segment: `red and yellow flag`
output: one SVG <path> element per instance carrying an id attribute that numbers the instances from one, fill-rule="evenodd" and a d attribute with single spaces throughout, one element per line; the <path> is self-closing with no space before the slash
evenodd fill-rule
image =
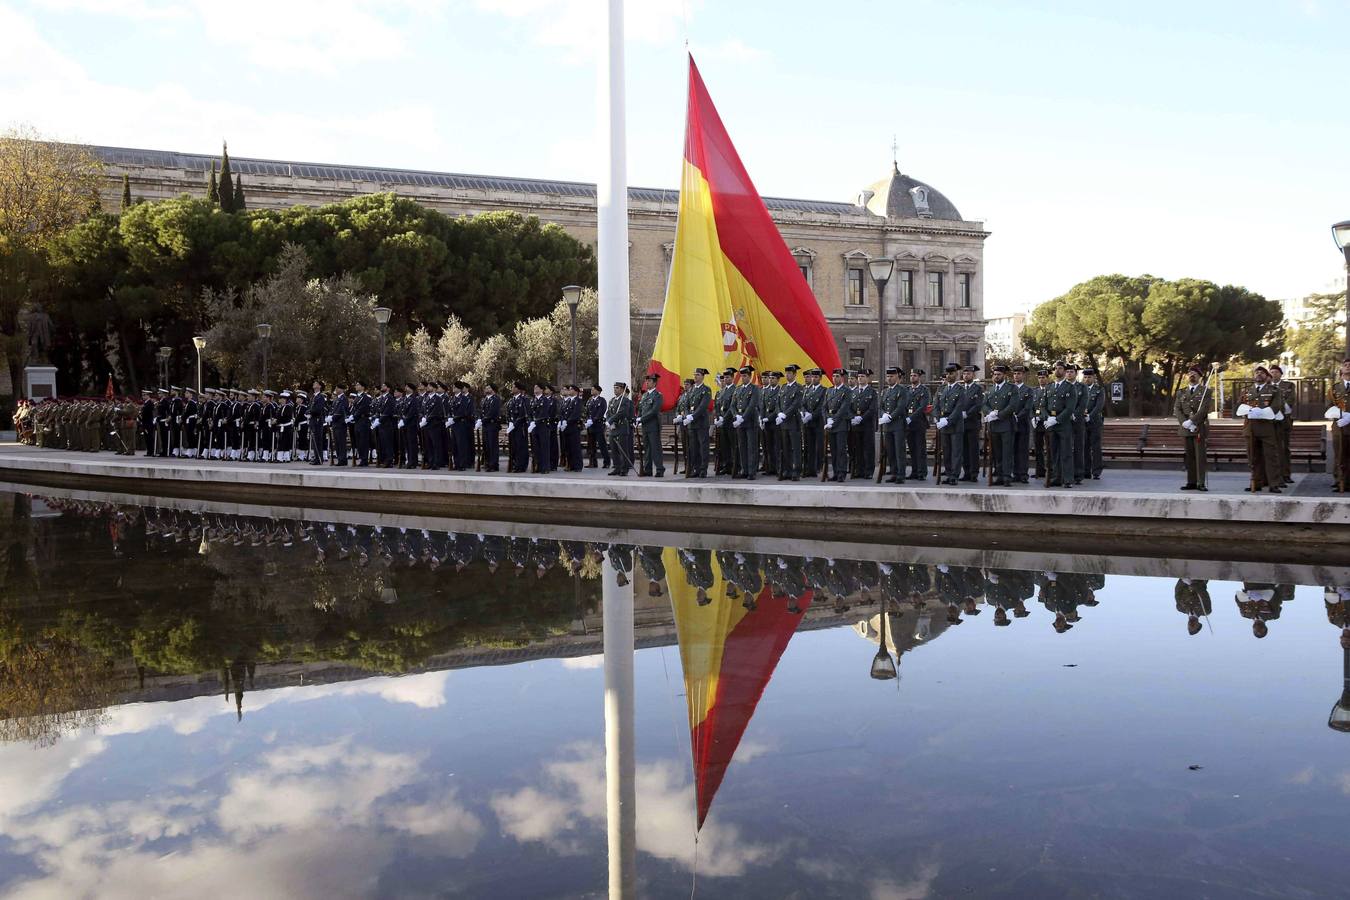
<path id="1" fill-rule="evenodd" d="M 662 376 L 661 386 L 675 385 L 699 366 L 714 372 L 726 366 L 780 369 L 793 362 L 805 368 L 817 366 L 829 373 L 839 364 L 837 347 L 817 301 L 742 164 L 691 56 L 689 62 L 688 105 L 684 161 L 672 266 L 659 330 L 649 371 Z M 679 390 L 665 390 L 667 409 L 673 406 Z"/>
<path id="2" fill-rule="evenodd" d="M 719 564 L 713 559 L 713 586 L 705 594 L 712 601 L 700 607 L 695 589 L 676 574 L 668 579 L 687 696 L 697 809 L 697 827 L 701 828 L 762 694 L 803 615 L 789 612 L 785 598 L 774 598 L 768 586 L 758 593 L 755 610 L 746 610 L 740 598 L 730 597 Z M 681 572 L 677 549 L 664 550 L 666 572 Z M 803 612 L 810 604 L 813 595 L 808 590 L 796 603 Z"/>

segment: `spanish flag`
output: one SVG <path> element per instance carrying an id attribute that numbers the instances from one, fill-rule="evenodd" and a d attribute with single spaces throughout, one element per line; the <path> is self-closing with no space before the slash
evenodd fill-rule
<path id="1" fill-rule="evenodd" d="M 803 614 L 789 612 L 787 599 L 774 596 L 767 586 L 758 593 L 753 611 L 745 609 L 740 596 L 731 596 L 717 561 L 713 560 L 713 587 L 706 592 L 707 604 L 699 606 L 696 590 L 675 573 L 668 578 L 687 697 L 697 809 L 697 827 L 701 829 L 726 772 L 763 693 Z M 681 572 L 677 549 L 664 550 L 667 573 Z M 796 602 L 802 611 L 808 608 L 812 599 L 809 590 Z"/>
<path id="2" fill-rule="evenodd" d="M 697 366 L 714 372 L 724 366 L 780 369 L 793 362 L 804 367 L 819 366 L 828 374 L 839 365 L 837 349 L 820 307 L 742 164 L 691 56 L 689 62 L 687 126 L 676 236 L 671 271 L 660 324 L 649 372 L 662 375 L 662 384 L 677 384 Z M 664 391 L 667 408 L 673 407 L 678 390 Z"/>

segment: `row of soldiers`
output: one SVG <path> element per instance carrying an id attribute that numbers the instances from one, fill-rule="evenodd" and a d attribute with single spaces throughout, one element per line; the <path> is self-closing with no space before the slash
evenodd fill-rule
<path id="1" fill-rule="evenodd" d="M 21 400 L 14 417 L 17 436 L 19 442 L 47 448 L 91 452 L 110 450 L 122 455 L 134 455 L 136 443 L 135 422 L 138 406 L 128 398 L 89 398 L 57 399 L 53 398 L 34 404 Z"/>
<path id="2" fill-rule="evenodd" d="M 753 480 L 763 472 L 787 481 L 816 476 L 835 481 L 875 477 L 896 484 L 929 477 L 928 430 L 936 426 L 936 474 L 944 484 L 978 481 L 983 452 L 989 453 L 989 482 L 1000 487 L 1029 482 L 1033 450 L 1036 476 L 1051 486 L 1070 486 L 1102 475 L 1101 441 L 1106 394 L 1093 367 L 1080 372 L 1072 363 L 1058 362 L 1052 371 L 1039 369 L 1036 386 L 1026 383 L 1027 367 L 994 366 L 992 384 L 987 386 L 976 380 L 977 366 L 947 365 L 943 384 L 934 393 L 924 382 L 924 370 L 887 368 L 883 386 L 872 384 L 870 370 L 833 369 L 828 387 L 821 368 L 806 369 L 800 384 L 797 365 L 766 371 L 757 380 L 752 365 L 721 372 L 716 393 L 703 384 L 708 371 L 698 367 L 684 383 L 675 407 L 675 426 L 684 448 L 687 478 L 707 477 L 712 436 L 716 436 L 716 474 Z M 644 449 L 660 446 L 660 421 L 655 415 L 640 416 Z M 659 410 L 662 399 L 656 375 L 648 375 L 642 400 Z M 658 452 L 649 460 L 658 477 L 665 471 Z M 883 456 L 878 469 L 877 435 Z"/>

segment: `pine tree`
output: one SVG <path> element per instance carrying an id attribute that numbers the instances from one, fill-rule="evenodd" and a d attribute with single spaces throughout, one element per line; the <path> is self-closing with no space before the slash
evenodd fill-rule
<path id="1" fill-rule="evenodd" d="M 124 212 L 132 206 L 132 198 L 130 184 L 128 175 L 124 174 L 122 180 L 122 188 L 121 211 Z"/>
<path id="2" fill-rule="evenodd" d="M 216 163 L 212 161 L 207 190 L 207 199 L 213 203 L 219 203 L 219 193 L 217 180 Z"/>
<path id="3" fill-rule="evenodd" d="M 220 180 L 219 185 L 219 200 L 221 211 L 234 212 L 234 191 L 227 146 L 223 142 Z"/>
<path id="4" fill-rule="evenodd" d="M 246 209 L 246 203 L 244 191 L 242 184 L 242 175 L 235 176 L 234 182 L 233 211 L 237 213 L 242 212 Z"/>

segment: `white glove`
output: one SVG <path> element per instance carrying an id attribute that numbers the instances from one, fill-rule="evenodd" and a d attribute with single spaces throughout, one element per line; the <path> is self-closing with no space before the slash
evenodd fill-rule
<path id="1" fill-rule="evenodd" d="M 775 416 L 775 424 L 781 426 L 785 422 L 786 418 L 786 414 L 781 412 Z"/>
<path id="2" fill-rule="evenodd" d="M 508 422 L 507 431 L 507 435 L 511 434 L 515 426 L 515 422 Z"/>
<path id="3" fill-rule="evenodd" d="M 422 417 L 419 422 L 419 427 L 426 427 L 427 423 L 427 417 Z"/>
<path id="4" fill-rule="evenodd" d="M 475 419 L 474 430 L 481 431 L 483 426 L 483 423 L 481 419 Z"/>
<path id="5" fill-rule="evenodd" d="M 717 417 L 714 421 L 714 425 L 719 428 L 722 427 L 724 421 L 723 417 Z"/>
<path id="6" fill-rule="evenodd" d="M 530 422 L 527 429 L 527 433 L 532 434 L 536 427 L 536 422 Z"/>
<path id="7" fill-rule="evenodd" d="M 1348 413 L 1343 415 L 1338 419 L 1337 424 L 1338 427 L 1343 428 L 1350 426 L 1350 413 Z"/>
<path id="8" fill-rule="evenodd" d="M 1046 580 L 1050 582 L 1057 582 L 1057 573 L 1048 571 L 1042 573 Z"/>
<path id="9" fill-rule="evenodd" d="M 762 416 L 759 420 L 759 424 L 762 429 L 766 426 L 767 419 Z"/>
<path id="10" fill-rule="evenodd" d="M 694 418 L 692 415 L 686 415 L 683 419 L 685 426 L 691 426 Z"/>
<path id="11" fill-rule="evenodd" d="M 995 421 L 998 417 L 998 412 L 990 412 L 989 414 L 983 417 L 983 422 L 987 424 Z"/>
<path id="12" fill-rule="evenodd" d="M 826 430 L 832 429 L 834 424 L 834 420 L 832 417 L 826 419 L 825 426 Z"/>
<path id="13" fill-rule="evenodd" d="M 912 417 L 908 416 L 905 419 L 906 426 L 912 423 Z"/>
<path id="14" fill-rule="evenodd" d="M 879 418 L 879 424 L 883 425 L 890 424 L 892 420 L 892 416 L 888 413 L 883 413 Z"/>
<path id="15" fill-rule="evenodd" d="M 1274 416 L 1274 420 L 1279 421 L 1283 421 L 1284 417 L 1285 417 L 1283 412 L 1277 412 Z"/>
<path id="16" fill-rule="evenodd" d="M 968 417 L 968 411 L 962 411 L 962 418 L 964 419 Z"/>
<path id="17" fill-rule="evenodd" d="M 1284 415 L 1288 415 L 1292 414 L 1292 409 L 1289 404 L 1285 404 L 1283 411 Z"/>
<path id="18" fill-rule="evenodd" d="M 400 428 L 404 428 L 405 426 L 405 422 L 401 419 L 397 421 L 397 427 Z"/>
<path id="19" fill-rule="evenodd" d="M 949 422 L 947 418 L 943 417 L 938 420 L 936 427 L 938 430 L 942 430 L 948 427 Z"/>
<path id="20" fill-rule="evenodd" d="M 1235 411 L 1235 415 L 1238 417 L 1246 417 L 1252 407 L 1245 403 L 1238 405 Z"/>
<path id="21" fill-rule="evenodd" d="M 1324 417 L 1329 420 L 1337 420 L 1343 417 L 1343 413 L 1338 406 L 1334 405 L 1329 407 L 1324 414 Z"/>
<path id="22" fill-rule="evenodd" d="M 236 418 L 235 421 L 236 427 L 242 427 L 243 418 Z M 325 419 L 325 424 L 331 424 L 331 416 Z"/>
<path id="23" fill-rule="evenodd" d="M 376 417 L 372 419 L 372 427 L 379 427 L 381 421 L 380 417 Z"/>
<path id="24" fill-rule="evenodd" d="M 348 424 L 353 424 L 354 422 L 354 416 L 347 416 L 344 421 Z"/>
<path id="25" fill-rule="evenodd" d="M 886 563 L 878 563 L 878 567 L 881 573 L 885 575 L 889 575 L 893 573 L 893 569 L 892 566 Z"/>
<path id="26" fill-rule="evenodd" d="M 1182 422 L 1182 427 L 1192 431 L 1194 427 L 1192 420 L 1188 419 Z"/>
<path id="27" fill-rule="evenodd" d="M 1045 426 L 1048 428 L 1052 428 L 1056 426 L 1058 421 L 1057 417 L 1052 415 L 1053 416 L 1048 416 L 1045 420 Z"/>
<path id="28" fill-rule="evenodd" d="M 593 427 L 593 419 L 585 419 L 585 427 L 588 429 Z"/>
<path id="29" fill-rule="evenodd" d="M 850 420 L 851 425 L 856 426 L 860 425 L 862 421 L 862 416 L 853 416 Z"/>
<path id="30" fill-rule="evenodd" d="M 801 415 L 803 423 L 808 423 L 812 420 L 813 416 L 812 412 L 807 411 L 803 411 Z"/>
<path id="31" fill-rule="evenodd" d="M 324 422 L 325 425 L 332 425 L 332 416 L 326 416 Z M 236 420 L 237 425 L 239 420 Z"/>
<path id="32" fill-rule="evenodd" d="M 744 417 L 741 415 L 736 415 L 733 421 L 733 427 L 738 428 L 742 427 L 744 422 Z"/>
<path id="33" fill-rule="evenodd" d="M 1190 428 L 1191 432 L 1194 433 L 1198 431 L 1198 425 L 1191 423 Z"/>
<path id="34" fill-rule="evenodd" d="M 557 429 L 560 434 L 566 430 L 568 424 L 566 420 L 558 421 L 558 425 Z"/>

